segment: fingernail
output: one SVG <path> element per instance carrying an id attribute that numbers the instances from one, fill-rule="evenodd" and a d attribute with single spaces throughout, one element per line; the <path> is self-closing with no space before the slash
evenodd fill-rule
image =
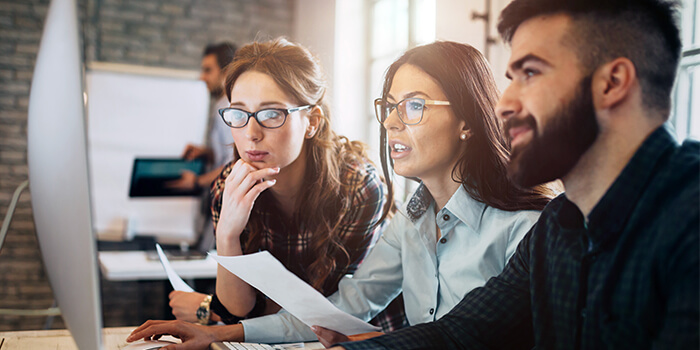
<path id="1" fill-rule="evenodd" d="M 272 179 L 274 180 L 270 180 L 269 179 L 268 184 L 273 185 L 276 183 L 276 179 Z"/>
<path id="2" fill-rule="evenodd" d="M 311 330 L 315 333 L 319 331 L 318 327 L 316 326 L 311 326 Z"/>
<path id="3" fill-rule="evenodd" d="M 273 170 L 276 170 L 274 171 L 278 172 L 280 171 L 280 167 L 274 167 Z"/>

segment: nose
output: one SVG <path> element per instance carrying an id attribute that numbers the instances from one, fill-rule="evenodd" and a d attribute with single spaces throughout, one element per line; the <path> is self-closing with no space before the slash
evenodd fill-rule
<path id="1" fill-rule="evenodd" d="M 499 118 L 503 119 L 504 122 L 508 120 L 512 116 L 519 114 L 522 108 L 521 104 L 519 100 L 519 95 L 517 87 L 515 83 L 511 82 L 505 90 L 502 95 L 496 107 L 496 113 Z"/>
<path id="2" fill-rule="evenodd" d="M 255 118 L 250 117 L 248 123 L 245 127 L 245 135 L 248 140 L 253 141 L 260 141 L 263 137 L 263 127 L 259 124 Z"/>
<path id="3" fill-rule="evenodd" d="M 383 122 L 383 126 L 388 130 L 399 130 L 406 126 L 401 121 L 398 115 L 398 108 L 394 108 Z"/>

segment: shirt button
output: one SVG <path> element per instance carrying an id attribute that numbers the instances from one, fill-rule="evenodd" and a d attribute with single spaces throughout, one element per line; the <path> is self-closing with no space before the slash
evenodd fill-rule
<path id="1" fill-rule="evenodd" d="M 450 220 L 450 216 L 448 214 L 444 214 L 446 215 L 443 215 L 443 219 L 444 221 L 448 221 Z"/>
<path id="2" fill-rule="evenodd" d="M 445 244 L 447 240 L 446 238 L 441 238 L 440 241 L 440 243 Z"/>
<path id="3" fill-rule="evenodd" d="M 430 315 L 433 315 L 434 311 L 434 310 L 432 307 L 429 311 Z"/>

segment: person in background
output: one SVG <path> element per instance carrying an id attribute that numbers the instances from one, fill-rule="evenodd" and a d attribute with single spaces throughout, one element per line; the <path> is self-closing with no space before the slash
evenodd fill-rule
<path id="1" fill-rule="evenodd" d="M 353 273 L 379 235 L 382 222 L 389 214 L 393 196 L 366 155 L 363 144 L 338 135 L 330 127 L 330 113 L 326 101 L 326 81 L 316 59 L 305 47 L 280 39 L 267 42 L 255 42 L 240 48 L 232 62 L 225 71 L 225 90 L 230 103 L 219 111 L 219 117 L 235 140 L 235 160 L 226 165 L 212 187 L 212 215 L 216 231 L 217 253 L 222 256 L 233 256 L 268 250 L 289 270 L 325 295 L 334 293 L 342 276 Z M 216 292 L 213 296 L 199 293 L 172 292 L 170 303 L 178 320 L 207 324 L 211 321 L 235 323 L 242 319 L 273 313 L 280 309 L 276 304 L 220 266 L 216 281 Z M 404 320 L 400 313 L 382 316 L 391 326 Z"/>
<path id="2" fill-rule="evenodd" d="M 223 43 L 209 45 L 205 48 L 201 64 L 200 80 L 205 82 L 211 98 L 207 131 L 206 145 L 198 145 L 188 144 L 183 152 L 182 157 L 189 160 L 199 158 L 205 159 L 208 165 L 207 172 L 199 176 L 187 171 L 178 182 L 171 185 L 182 189 L 209 188 L 214 180 L 218 177 L 225 165 L 233 159 L 233 139 L 229 130 L 218 114 L 218 110 L 229 105 L 224 89 L 224 69 L 232 60 L 236 51 L 236 45 L 224 41 Z"/>
<path id="3" fill-rule="evenodd" d="M 233 159 L 233 139 L 229 130 L 218 114 L 218 110 L 227 106 L 228 102 L 223 88 L 224 80 L 224 69 L 232 60 L 236 50 L 236 45 L 228 42 L 224 42 L 216 44 L 209 44 L 204 50 L 201 65 L 200 79 L 205 83 L 210 95 L 210 105 L 207 123 L 206 145 L 187 144 L 181 156 L 187 160 L 202 159 L 206 162 L 205 172 L 199 176 L 192 171 L 184 171 L 179 179 L 171 182 L 167 186 L 180 190 L 187 191 L 198 189 L 203 189 L 202 200 L 203 226 L 198 249 L 204 251 L 214 248 L 214 239 L 209 206 L 211 199 L 208 191 L 213 181 L 219 176 L 225 165 Z"/>
<path id="4" fill-rule="evenodd" d="M 466 296 L 452 311 L 436 322 L 409 327 L 385 336 L 354 343 L 342 343 L 344 349 L 698 349 L 700 342 L 700 142 L 687 140 L 681 146 L 664 126 L 671 109 L 671 94 L 679 61 L 681 44 L 674 2 L 658 0 L 515 0 L 503 10 L 498 29 L 512 49 L 506 75 L 512 80 L 500 100 L 496 113 L 503 119 L 514 150 L 508 169 L 513 179 L 525 187 L 561 178 L 567 192 L 552 200 L 502 273 Z"/>
<path id="5" fill-rule="evenodd" d="M 432 322 L 443 316 L 469 291 L 482 285 L 490 278 L 500 273 L 522 238 L 538 218 L 539 212 L 549 201 L 545 188 L 521 189 L 508 179 L 506 168 L 509 150 L 494 109 L 497 98 L 497 90 L 488 63 L 479 51 L 468 45 L 451 42 L 437 42 L 409 50 L 389 68 L 385 81 L 382 97 L 375 102 L 377 118 L 382 128 L 382 163 L 387 179 L 392 168 L 399 175 L 420 180 L 420 185 L 408 202 L 393 218 L 375 246 L 353 276 L 341 279 L 337 293 L 328 298 L 340 309 L 365 320 L 371 319 L 402 291 L 409 324 Z M 160 334 L 172 334 L 184 339 L 183 348 L 205 348 L 211 341 L 228 340 L 255 342 L 286 342 L 315 340 L 317 335 L 324 344 L 348 338 L 329 330 L 316 328 L 316 333 L 285 311 L 273 315 L 245 320 L 241 324 L 223 327 L 197 328 L 180 323 L 164 322 L 148 322 L 134 331 L 129 339 L 156 337 Z"/>

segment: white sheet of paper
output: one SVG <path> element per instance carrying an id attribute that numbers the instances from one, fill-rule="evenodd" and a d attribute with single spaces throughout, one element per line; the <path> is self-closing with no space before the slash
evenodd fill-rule
<path id="1" fill-rule="evenodd" d="M 232 273 L 263 293 L 300 320 L 309 326 L 318 325 L 346 335 L 350 335 L 381 330 L 374 326 L 340 310 L 315 289 L 289 271 L 267 251 L 233 257 L 210 254 L 218 263 Z"/>
<path id="2" fill-rule="evenodd" d="M 190 292 L 194 292 L 194 289 L 189 286 L 174 270 L 170 264 L 160 245 L 156 242 L 156 249 L 160 259 L 161 263 L 165 270 L 169 280 L 174 290 L 179 291 Z"/>

